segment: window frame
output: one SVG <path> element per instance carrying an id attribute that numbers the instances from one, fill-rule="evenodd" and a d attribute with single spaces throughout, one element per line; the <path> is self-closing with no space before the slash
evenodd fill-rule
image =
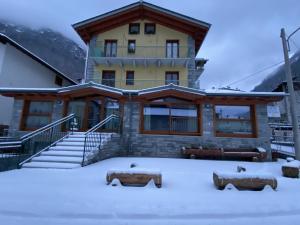
<path id="1" fill-rule="evenodd" d="M 198 103 L 197 103 L 183 99 L 181 100 L 187 101 L 187 103 L 179 102 L 181 103 L 165 102 L 154 102 L 152 101 L 156 99 L 153 99 L 149 101 L 145 101 L 141 102 L 140 107 L 140 133 L 142 134 L 163 135 L 176 135 L 197 136 L 202 136 L 202 104 Z M 177 132 L 172 130 L 172 121 L 171 108 L 175 106 L 186 106 L 188 105 L 192 105 L 196 107 L 197 111 L 197 132 Z M 169 110 L 169 122 L 170 126 L 168 131 L 159 131 L 145 130 L 144 127 L 144 107 L 147 106 L 152 106 L 150 105 L 163 106 L 167 106 Z"/>
<path id="2" fill-rule="evenodd" d="M 50 100 L 47 100 L 45 101 L 41 99 L 42 100 L 24 100 L 24 103 L 22 113 L 21 121 L 20 126 L 20 130 L 23 131 L 33 131 L 42 127 L 34 128 L 28 128 L 26 125 L 27 118 L 30 116 L 37 116 L 46 117 L 46 115 L 49 119 L 50 123 L 52 122 L 52 118 L 54 102 Z M 51 103 L 51 112 L 45 113 L 30 113 L 30 106 L 31 102 L 47 102 Z"/>
<path id="3" fill-rule="evenodd" d="M 257 138 L 257 130 L 256 111 L 256 105 L 250 104 L 235 104 L 225 103 L 221 103 L 219 104 L 214 104 L 213 109 L 213 121 L 214 133 L 215 137 L 228 137 L 247 138 Z M 227 119 L 226 118 L 218 119 L 216 116 L 216 106 L 249 106 L 250 108 L 250 119 L 235 119 L 231 118 Z M 252 133 L 250 134 L 234 134 L 218 132 L 217 129 L 217 122 L 218 120 L 225 121 L 250 121 L 251 125 Z"/>
<path id="4" fill-rule="evenodd" d="M 149 35 L 155 35 L 156 33 L 156 24 L 154 23 L 145 23 L 144 26 L 144 34 Z M 146 30 L 148 26 L 153 26 L 154 27 L 154 31 L 149 33 L 146 31 Z"/>
<path id="5" fill-rule="evenodd" d="M 133 86 L 135 82 L 134 83 L 135 72 L 131 70 L 132 71 L 126 71 L 126 85 L 131 86 Z M 128 77 L 131 73 L 133 76 L 133 77 L 134 78 L 130 79 Z"/>
<path id="6" fill-rule="evenodd" d="M 140 26 L 141 28 L 140 23 L 129 23 L 128 34 L 132 35 L 136 35 L 140 34 Z M 138 28 L 138 32 L 137 33 L 133 33 L 131 32 L 131 28 L 132 26 L 136 26 L 137 24 Z"/>
<path id="7" fill-rule="evenodd" d="M 116 85 L 116 71 L 114 70 L 102 70 L 101 84 L 104 85 L 111 87 L 115 87 Z M 103 77 L 105 73 L 108 74 L 113 74 L 113 79 L 109 79 L 105 78 L 105 80 Z M 114 84 L 113 86 L 105 84 L 105 81 L 110 82 L 114 81 L 113 82 Z"/>
<path id="8" fill-rule="evenodd" d="M 118 53 L 118 40 L 111 39 L 107 39 L 106 41 L 105 39 L 104 49 L 104 53 L 105 57 L 117 57 Z M 116 44 L 116 49 L 115 56 L 113 56 L 113 49 L 111 45 L 109 52 L 109 56 L 107 53 L 107 44 L 110 44 L 108 43 L 112 44 L 112 43 Z"/>
<path id="9" fill-rule="evenodd" d="M 179 85 L 180 84 L 179 75 L 179 71 L 166 71 L 165 74 L 165 85 L 167 85 L 171 83 L 173 83 L 175 85 Z M 167 78 L 168 75 L 176 75 L 177 79 L 177 82 L 176 83 L 170 82 L 166 82 L 168 81 Z M 173 79 L 172 80 L 173 82 Z"/>
<path id="10" fill-rule="evenodd" d="M 128 54 L 135 54 L 136 50 L 136 40 L 128 40 L 128 49 L 127 50 Z M 130 49 L 130 44 L 134 43 L 132 44 L 134 44 L 134 49 Z"/>
<path id="11" fill-rule="evenodd" d="M 171 59 L 176 58 L 174 59 L 179 58 L 180 54 L 180 43 L 178 39 L 174 40 L 166 40 L 166 58 L 171 58 Z M 172 52 L 171 57 L 168 56 L 168 45 L 169 43 L 172 44 Z M 177 55 L 175 58 L 173 51 L 173 44 L 177 43 L 175 44 L 177 44 Z"/>

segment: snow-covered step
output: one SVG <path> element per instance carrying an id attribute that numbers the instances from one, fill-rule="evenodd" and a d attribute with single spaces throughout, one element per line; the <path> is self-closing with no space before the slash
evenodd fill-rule
<path id="1" fill-rule="evenodd" d="M 26 163 L 21 167 L 24 168 L 33 168 L 50 169 L 68 169 L 79 168 L 81 165 L 77 163 L 76 164 L 70 163 L 65 163 L 47 162 L 28 162 L 30 163 Z"/>
<path id="2" fill-rule="evenodd" d="M 76 151 L 67 151 L 57 150 L 59 151 L 55 150 L 49 150 L 51 151 L 46 151 L 41 153 L 41 156 L 57 156 L 61 157 L 59 156 L 75 157 L 81 157 L 82 159 L 83 153 L 84 152 Z"/>
<path id="3" fill-rule="evenodd" d="M 58 146 L 75 146 L 80 147 L 84 146 L 84 142 L 76 142 L 62 141 L 63 142 L 59 142 L 55 145 Z"/>
<path id="4" fill-rule="evenodd" d="M 58 156 L 60 157 L 54 156 L 37 156 L 39 157 L 35 157 L 30 161 L 35 162 L 51 162 L 68 163 L 72 163 L 76 164 L 76 163 L 80 164 L 82 162 L 82 158 L 78 157 L 74 157 Z"/>
<path id="5" fill-rule="evenodd" d="M 67 137 L 69 138 L 65 138 L 64 141 L 73 142 L 84 142 L 85 138 L 71 137 Z"/>
<path id="6" fill-rule="evenodd" d="M 55 150 L 70 151 L 84 151 L 84 146 L 54 146 L 49 149 L 50 150 Z"/>

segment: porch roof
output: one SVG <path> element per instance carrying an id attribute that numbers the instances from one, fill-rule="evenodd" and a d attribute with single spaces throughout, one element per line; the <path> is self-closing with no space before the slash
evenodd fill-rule
<path id="1" fill-rule="evenodd" d="M 239 99 L 237 98 L 263 99 L 266 101 L 280 101 L 283 97 L 289 95 L 283 92 L 248 92 L 236 90 L 223 90 L 217 89 L 207 90 L 195 89 L 171 84 L 150 88 L 139 90 L 128 90 L 112 87 L 92 82 L 87 83 L 75 85 L 66 87 L 58 88 L 0 88 L 0 93 L 4 96 L 13 97 L 25 95 L 39 94 L 43 95 L 62 96 L 69 96 L 76 95 L 76 97 L 84 96 L 89 94 L 91 95 L 102 94 L 113 97 L 118 98 L 128 96 L 133 96 L 149 98 L 160 97 L 171 95 L 189 99 L 201 99 L 208 98 L 213 99 L 228 98 L 232 98 Z"/>

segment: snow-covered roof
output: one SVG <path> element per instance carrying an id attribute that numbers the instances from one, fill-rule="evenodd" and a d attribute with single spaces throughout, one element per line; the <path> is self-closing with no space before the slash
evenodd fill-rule
<path id="1" fill-rule="evenodd" d="M 48 63 L 33 53 L 16 42 L 9 37 L 1 33 L 0 34 L 0 42 L 4 43 L 8 43 L 10 44 L 19 50 L 44 66 L 51 70 L 58 75 L 74 84 L 75 84 L 79 83 L 75 81 L 57 69 L 52 66 Z"/>
<path id="2" fill-rule="evenodd" d="M 191 88 L 171 84 L 150 88 L 139 90 L 129 90 L 121 89 L 100 84 L 93 82 L 88 82 L 90 83 L 79 84 L 71 86 L 59 88 L 4 88 L 6 87 L 0 88 L 0 93 L 4 94 L 7 93 L 53 93 L 60 94 L 77 91 L 88 88 L 91 88 L 120 95 L 129 95 L 142 96 L 147 94 L 156 93 L 172 90 L 174 91 L 196 95 L 200 97 L 211 96 L 219 96 L 228 97 L 232 96 L 241 97 L 283 97 L 288 95 L 283 92 L 248 92 L 237 90 L 221 90 L 219 89 L 203 90 Z"/>

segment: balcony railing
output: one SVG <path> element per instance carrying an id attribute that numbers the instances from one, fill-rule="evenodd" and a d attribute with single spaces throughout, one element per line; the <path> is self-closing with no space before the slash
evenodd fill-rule
<path id="1" fill-rule="evenodd" d="M 193 54 L 193 48 L 188 46 L 169 47 L 163 46 L 120 46 L 108 47 L 104 45 L 99 45 L 89 50 L 90 57 L 94 57 L 123 58 L 146 58 L 163 59 L 167 58 L 168 59 L 178 59 L 195 57 L 196 56 L 191 54 Z"/>
<path id="2" fill-rule="evenodd" d="M 93 78 L 92 81 L 108 86 L 124 89 L 131 90 L 143 89 L 148 88 L 166 85 L 171 83 L 182 86 L 189 87 L 190 84 L 191 86 L 192 81 L 188 80 L 141 80 L 143 79 L 136 80 L 138 79 L 130 80 L 121 80 L 109 79 Z"/>

